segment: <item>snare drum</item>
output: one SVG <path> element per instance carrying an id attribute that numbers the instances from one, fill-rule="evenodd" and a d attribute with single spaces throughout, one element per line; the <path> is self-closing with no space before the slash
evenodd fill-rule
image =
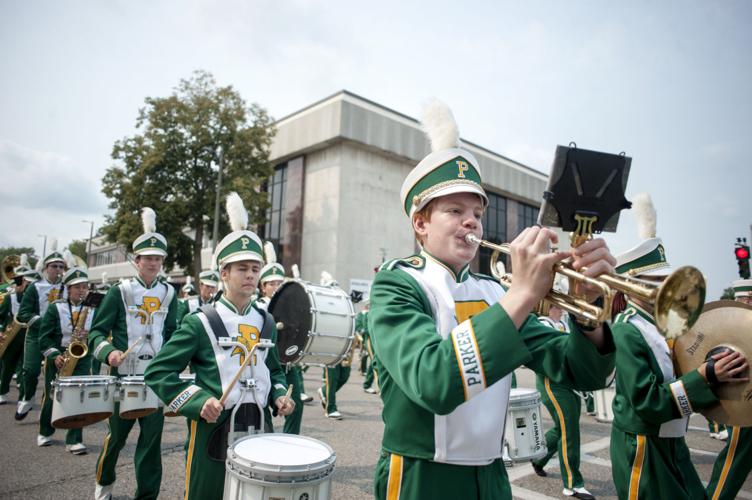
<path id="1" fill-rule="evenodd" d="M 509 457 L 515 462 L 524 462 L 543 457 L 547 452 L 543 434 L 540 412 L 541 397 L 537 390 L 524 388 L 511 389 L 505 427 L 505 435 L 508 445 Z"/>
<path id="2" fill-rule="evenodd" d="M 351 299 L 343 290 L 337 287 L 320 286 L 304 281 L 296 280 L 283 283 L 271 299 L 268 309 L 277 322 L 278 332 L 277 347 L 281 363 L 333 366 L 342 360 L 348 352 L 353 339 L 355 313 Z"/>
<path id="3" fill-rule="evenodd" d="M 152 389 L 147 386 L 143 376 L 127 376 L 120 379 L 119 384 L 119 414 L 122 419 L 137 419 L 148 415 L 156 411 L 162 404 Z"/>
<path id="4" fill-rule="evenodd" d="M 117 379 L 113 376 L 72 376 L 68 377 L 59 377 L 52 382 L 53 406 L 51 420 L 53 427 L 63 429 L 81 428 L 109 418 L 114 413 L 114 406 L 117 389 Z"/>
<path id="5" fill-rule="evenodd" d="M 180 380 L 184 382 L 189 382 L 193 383 L 195 380 L 195 373 L 181 373 L 179 376 Z M 164 417 L 175 417 L 179 416 L 179 414 L 168 410 L 168 406 L 165 405 Z"/>
<path id="6" fill-rule="evenodd" d="M 334 452 L 327 444 L 309 437 L 287 434 L 257 434 L 239 440 L 229 447 L 227 456 L 224 495 L 223 500 L 297 500 L 301 499 L 314 500 L 326 500 L 330 498 L 331 484 L 331 477 L 336 459 Z"/>
<path id="7" fill-rule="evenodd" d="M 593 392 L 595 403 L 595 408 L 596 412 L 595 419 L 599 422 L 609 423 L 613 421 L 614 416 L 612 406 L 615 394 L 615 387 L 613 386 Z"/>

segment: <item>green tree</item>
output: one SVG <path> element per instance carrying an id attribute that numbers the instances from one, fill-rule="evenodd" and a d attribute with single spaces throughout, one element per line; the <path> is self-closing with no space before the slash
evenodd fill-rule
<path id="1" fill-rule="evenodd" d="M 68 246 L 68 250 L 74 255 L 78 256 L 80 258 L 85 262 L 87 262 L 87 240 L 73 240 Z"/>
<path id="2" fill-rule="evenodd" d="M 236 90 L 230 86 L 218 87 L 212 75 L 204 71 L 195 71 L 190 79 L 182 80 L 169 97 L 147 97 L 136 121 L 137 134 L 115 142 L 111 156 L 117 163 L 106 171 L 103 181 L 103 193 L 110 199 L 109 208 L 114 209 L 114 215 L 108 216 L 103 231 L 109 240 L 124 244 L 129 250 L 132 241 L 142 233 L 140 211 L 141 207 L 151 207 L 157 212 L 157 230 L 167 238 L 169 247 L 165 265 L 168 271 L 174 263 L 191 270 L 196 278 L 201 269 L 200 252 L 205 230 L 212 227 L 216 192 L 218 153 L 220 146 L 224 152 L 223 189 L 221 195 L 222 207 L 227 192 L 237 191 L 245 203 L 251 223 L 263 223 L 268 202 L 266 197 L 258 194 L 263 184 L 273 172 L 269 159 L 269 151 L 274 131 L 272 119 L 265 110 L 256 104 L 247 105 Z M 222 209 L 220 221 L 220 237 L 227 232 L 226 215 Z M 186 229 L 193 231 L 193 239 L 186 234 Z"/>
<path id="3" fill-rule="evenodd" d="M 725 288 L 720 299 L 723 300 L 734 300 L 735 298 L 733 288 L 729 287 Z"/>

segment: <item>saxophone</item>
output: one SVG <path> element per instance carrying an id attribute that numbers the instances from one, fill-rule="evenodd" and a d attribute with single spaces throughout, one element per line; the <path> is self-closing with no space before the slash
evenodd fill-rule
<path id="1" fill-rule="evenodd" d="M 7 348 L 21 329 L 25 328 L 28 324 L 21 323 L 14 317 L 10 324 L 6 328 L 0 335 L 0 359 L 3 356 Z"/>
<path id="2" fill-rule="evenodd" d="M 85 328 L 86 320 L 91 307 L 82 306 L 76 326 L 71 335 L 71 341 L 63 355 L 63 364 L 58 372 L 58 376 L 65 377 L 72 375 L 79 359 L 85 357 L 88 353 L 87 338 L 88 340 L 88 332 Z"/>

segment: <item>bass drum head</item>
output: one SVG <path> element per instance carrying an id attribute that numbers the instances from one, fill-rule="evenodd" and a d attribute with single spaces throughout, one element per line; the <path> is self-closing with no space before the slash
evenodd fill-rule
<path id="1" fill-rule="evenodd" d="M 300 359 L 308 341 L 308 337 L 312 326 L 312 317 L 310 299 L 305 286 L 299 281 L 290 281 L 281 285 L 271 299 L 268 310 L 278 324 L 282 323 L 282 328 L 278 330 L 277 347 L 281 363 L 294 363 Z"/>

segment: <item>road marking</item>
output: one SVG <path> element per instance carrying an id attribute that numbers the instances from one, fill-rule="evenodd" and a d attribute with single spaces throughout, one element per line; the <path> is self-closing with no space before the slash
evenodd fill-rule
<path id="1" fill-rule="evenodd" d="M 513 485 L 511 486 L 513 497 L 529 500 L 557 500 L 557 498 L 548 496 L 528 489 Z"/>
<path id="2" fill-rule="evenodd" d="M 581 457 L 581 461 L 592 464 L 610 468 L 612 467 L 611 460 L 605 459 L 589 454 L 583 453 Z"/>
<path id="3" fill-rule="evenodd" d="M 610 445 L 610 436 L 591 441 L 581 446 L 581 453 L 593 453 L 609 447 Z"/>
<path id="4" fill-rule="evenodd" d="M 709 456 L 717 457 L 719 453 L 702 450 L 692 448 L 688 448 L 690 452 L 695 454 Z"/>

